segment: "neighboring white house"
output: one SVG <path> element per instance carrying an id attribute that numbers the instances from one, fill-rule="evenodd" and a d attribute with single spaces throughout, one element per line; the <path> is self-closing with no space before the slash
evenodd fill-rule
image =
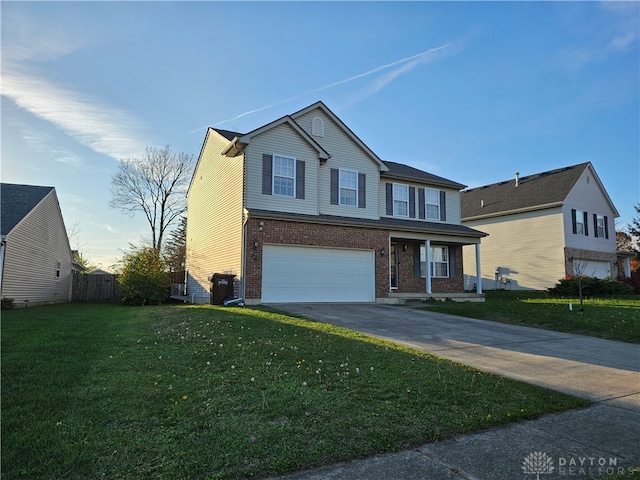
<path id="1" fill-rule="evenodd" d="M 515 179 L 462 191 L 462 224 L 489 234 L 482 242 L 482 289 L 522 289 L 541 290 L 551 287 L 567 275 L 577 274 L 602 278 L 615 276 L 617 272 L 616 242 L 614 220 L 619 214 L 590 162 L 521 177 L 517 173 Z M 473 249 L 464 250 L 465 288 L 473 288 L 476 258 Z"/>
<path id="2" fill-rule="evenodd" d="M 402 164 L 381 160 L 321 101 L 245 134 L 212 128 L 208 129 L 188 193 L 187 248 L 187 294 L 195 301 L 209 301 L 209 273 L 234 274 L 237 282 L 236 294 L 248 303 L 307 302 L 318 301 L 401 302 L 405 299 L 433 296 L 463 297 L 462 245 L 471 245 L 477 249 L 484 234 L 460 224 L 460 191 L 465 185 Z M 483 299 L 482 295 L 465 295 L 469 298 Z"/>
<path id="3" fill-rule="evenodd" d="M 17 306 L 64 302 L 71 301 L 72 254 L 57 196 L 54 187 L 37 186 L 2 183 L 0 187 L 1 209 L 0 289 L 2 298 L 13 298 Z"/>

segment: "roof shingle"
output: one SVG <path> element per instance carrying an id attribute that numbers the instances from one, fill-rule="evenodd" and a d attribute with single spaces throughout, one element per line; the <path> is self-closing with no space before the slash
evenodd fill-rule
<path id="1" fill-rule="evenodd" d="M 54 189 L 54 187 L 38 186 L 3 183 L 0 186 L 0 208 L 1 236 L 7 235 L 48 193 Z"/>

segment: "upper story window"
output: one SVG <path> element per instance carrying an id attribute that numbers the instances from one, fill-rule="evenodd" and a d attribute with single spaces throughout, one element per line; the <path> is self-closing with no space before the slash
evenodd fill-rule
<path id="1" fill-rule="evenodd" d="M 322 118 L 318 117 L 314 117 L 312 120 L 312 134 L 313 136 L 324 137 L 324 122 Z"/>
<path id="2" fill-rule="evenodd" d="M 607 239 L 609 238 L 608 231 L 608 220 L 607 216 L 593 214 L 594 222 L 595 236 L 599 238 L 603 238 Z"/>
<path id="3" fill-rule="evenodd" d="M 393 216 L 400 216 L 409 217 L 409 186 L 407 185 L 393 183 Z"/>
<path id="4" fill-rule="evenodd" d="M 356 171 L 339 169 L 339 205 L 358 206 L 358 172 Z"/>
<path id="5" fill-rule="evenodd" d="M 572 226 L 573 234 L 589 236 L 588 227 L 588 216 L 587 212 L 582 211 L 573 209 L 571 210 L 572 222 Z"/>
<path id="6" fill-rule="evenodd" d="M 429 188 L 425 188 L 425 214 L 427 219 L 441 220 L 440 207 L 440 192 L 441 191 Z"/>
<path id="7" fill-rule="evenodd" d="M 288 157 L 279 155 L 273 155 L 273 195 L 279 195 L 293 197 L 295 196 L 295 173 L 296 159 L 292 157 Z"/>

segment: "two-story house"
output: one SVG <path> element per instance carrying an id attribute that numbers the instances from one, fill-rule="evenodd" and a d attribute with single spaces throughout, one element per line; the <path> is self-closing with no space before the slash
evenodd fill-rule
<path id="1" fill-rule="evenodd" d="M 208 128 L 188 194 L 187 249 L 187 294 L 195 303 L 208 301 L 209 273 L 223 273 L 236 275 L 236 295 L 248 304 L 288 302 L 378 302 L 401 303 L 406 297 L 464 297 L 462 245 L 473 245 L 477 253 L 483 233 L 462 225 L 460 219 L 460 191 L 466 186 L 402 164 L 383 161 L 372 151 L 322 102 L 318 102 L 245 134 Z M 467 298 L 482 300 L 480 288 Z"/>
<path id="2" fill-rule="evenodd" d="M 592 165 L 589 162 L 522 177 L 518 175 L 513 179 L 464 191 L 462 195 L 462 222 L 467 226 L 480 229 L 489 234 L 483 245 L 481 262 L 483 289 L 519 289 L 542 290 L 553 286 L 560 279 L 569 275 L 583 275 L 603 278 L 616 276 L 618 272 L 614 219 L 620 216 Z M 476 281 L 474 251 L 465 251 L 466 286 L 471 289 Z"/>

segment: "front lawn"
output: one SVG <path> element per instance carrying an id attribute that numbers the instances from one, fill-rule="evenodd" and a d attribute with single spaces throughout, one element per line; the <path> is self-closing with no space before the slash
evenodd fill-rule
<path id="1" fill-rule="evenodd" d="M 566 395 L 492 375 L 340 328 L 257 309 L 198 306 L 126 307 L 112 305 L 66 304 L 2 312 L 2 478 L 136 479 L 159 478 L 175 479 L 263 477 L 399 449 L 589 404 Z"/>
<path id="2" fill-rule="evenodd" d="M 431 301 L 427 309 L 443 313 L 519 325 L 544 328 L 561 332 L 572 333 L 640 344 L 640 296 L 627 296 L 616 298 L 590 298 L 584 300 L 584 311 L 580 312 L 579 299 L 553 297 L 544 292 L 510 291 L 487 291 L 485 303 L 443 302 Z"/>

